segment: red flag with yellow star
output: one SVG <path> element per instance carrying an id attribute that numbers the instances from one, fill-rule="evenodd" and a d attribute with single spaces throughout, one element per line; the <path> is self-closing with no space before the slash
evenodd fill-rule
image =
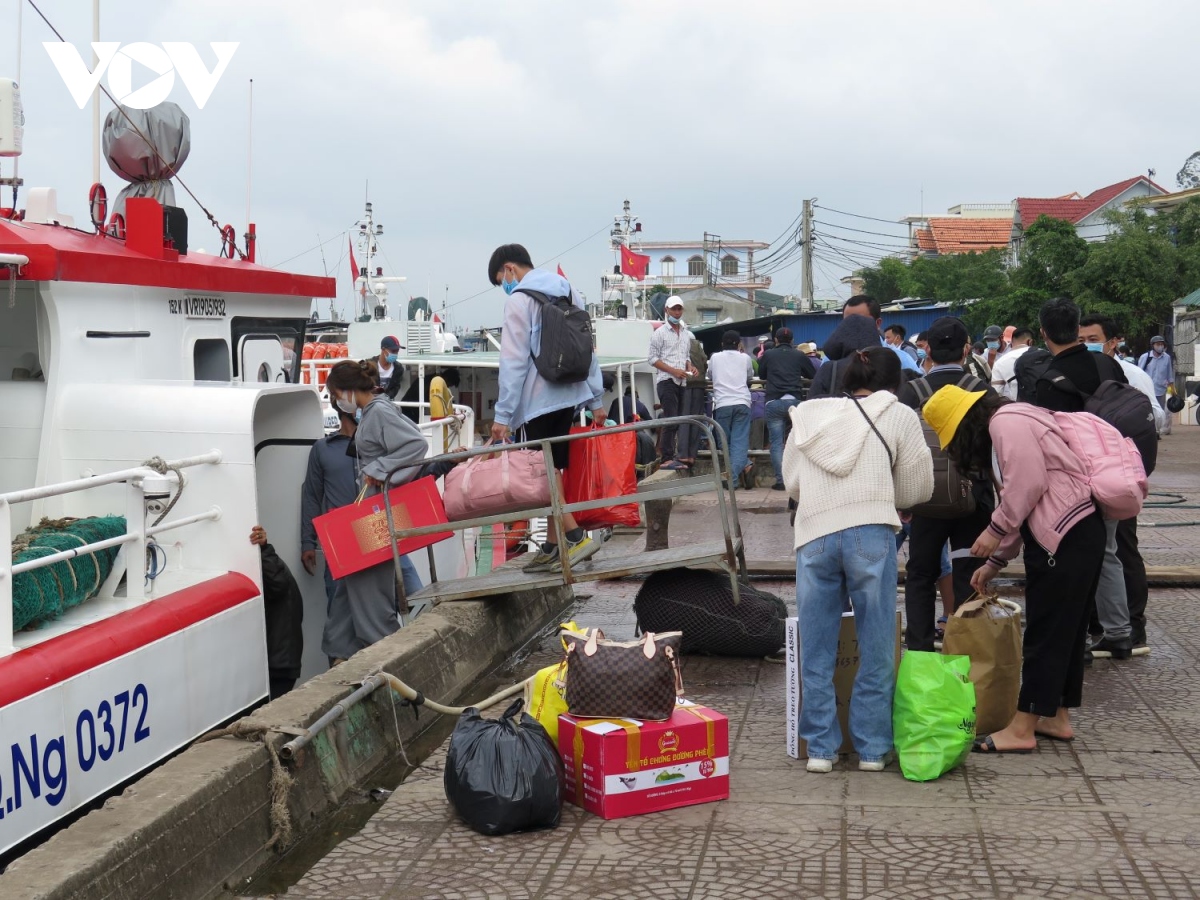
<path id="1" fill-rule="evenodd" d="M 628 275 L 637 280 L 644 280 L 648 272 L 650 256 L 635 253 L 622 244 L 621 248 L 620 270 L 622 274 Z"/>

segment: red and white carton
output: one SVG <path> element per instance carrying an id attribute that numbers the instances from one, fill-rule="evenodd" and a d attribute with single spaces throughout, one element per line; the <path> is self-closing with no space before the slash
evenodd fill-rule
<path id="1" fill-rule="evenodd" d="M 727 717 L 711 709 L 682 700 L 668 720 L 661 722 L 645 722 L 629 719 L 582 719 L 563 714 L 559 718 L 559 751 L 565 765 L 565 799 L 608 820 L 729 798 L 729 730 Z"/>

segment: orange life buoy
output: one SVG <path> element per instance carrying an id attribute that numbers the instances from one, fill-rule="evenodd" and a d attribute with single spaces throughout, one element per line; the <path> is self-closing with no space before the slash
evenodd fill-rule
<path id="1" fill-rule="evenodd" d="M 103 184 L 97 182 L 92 185 L 89 191 L 89 208 L 91 220 L 98 233 L 104 234 L 105 221 L 107 214 L 107 194 Z"/>

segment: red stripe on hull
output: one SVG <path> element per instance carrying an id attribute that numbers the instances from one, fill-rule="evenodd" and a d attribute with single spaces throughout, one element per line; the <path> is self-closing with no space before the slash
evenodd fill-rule
<path id="1" fill-rule="evenodd" d="M 243 603 L 259 595 L 259 589 L 247 576 L 237 573 L 228 573 L 27 648 L 0 659 L 0 708 L 66 680 Z"/>

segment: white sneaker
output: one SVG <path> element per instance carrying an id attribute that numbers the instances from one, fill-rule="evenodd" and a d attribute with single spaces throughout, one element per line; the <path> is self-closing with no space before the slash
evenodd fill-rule
<path id="1" fill-rule="evenodd" d="M 806 770 L 811 773 L 828 773 L 832 771 L 833 765 L 833 761 L 828 759 L 812 758 L 807 759 Z"/>
<path id="2" fill-rule="evenodd" d="M 884 759 L 871 761 L 865 760 L 860 760 L 858 765 L 859 771 L 870 772 L 879 772 L 884 770 L 886 766 L 886 761 Z"/>

